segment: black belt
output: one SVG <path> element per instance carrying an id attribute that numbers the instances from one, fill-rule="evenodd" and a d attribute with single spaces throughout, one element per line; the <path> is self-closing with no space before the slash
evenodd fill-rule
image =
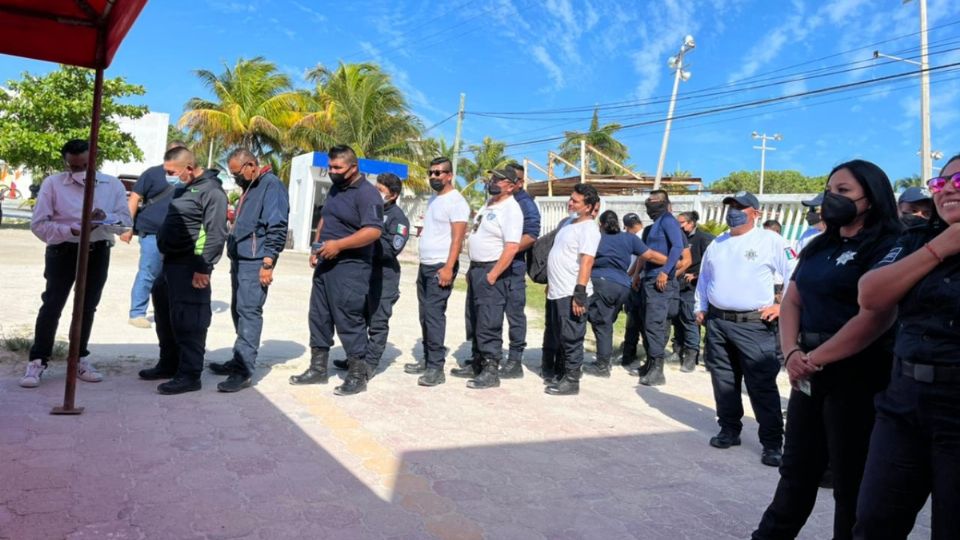
<path id="1" fill-rule="evenodd" d="M 800 332 L 798 339 L 799 345 L 806 351 L 814 349 L 818 347 L 833 337 L 834 333 L 818 332 Z"/>
<path id="2" fill-rule="evenodd" d="M 933 365 L 931 364 L 915 364 L 900 360 L 901 373 L 905 376 L 920 382 L 927 383 L 960 383 L 960 366 Z"/>
<path id="3" fill-rule="evenodd" d="M 739 323 L 748 322 L 762 322 L 762 314 L 758 311 L 736 311 L 722 310 L 711 305 L 708 309 L 707 313 L 709 317 L 716 318 L 726 321 Z"/>
<path id="4" fill-rule="evenodd" d="M 478 262 L 480 261 L 470 261 L 470 268 L 489 268 L 495 265 L 499 261 Z"/>

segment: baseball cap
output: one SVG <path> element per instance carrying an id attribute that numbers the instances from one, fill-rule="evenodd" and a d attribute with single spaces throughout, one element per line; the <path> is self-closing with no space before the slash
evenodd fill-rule
<path id="1" fill-rule="evenodd" d="M 932 196 L 929 190 L 919 187 L 909 187 L 901 194 L 898 200 L 898 203 L 913 203 L 932 199 Z"/>
<path id="2" fill-rule="evenodd" d="M 486 171 L 494 178 L 497 179 L 505 179 L 514 183 L 518 182 L 518 178 L 516 172 L 513 168 L 507 167 L 506 168 Z"/>
<path id="3" fill-rule="evenodd" d="M 818 207 L 822 205 L 824 194 L 825 193 L 821 192 L 811 199 L 803 201 L 802 202 L 803 205 L 809 207 Z"/>
<path id="4" fill-rule="evenodd" d="M 723 199 L 722 203 L 725 205 L 735 202 L 745 207 L 759 209 L 759 201 L 755 195 L 746 191 L 741 191 L 731 196 L 729 196 Z"/>

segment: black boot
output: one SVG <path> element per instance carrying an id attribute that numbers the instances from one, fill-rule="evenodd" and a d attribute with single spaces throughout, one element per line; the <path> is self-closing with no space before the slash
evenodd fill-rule
<path id="1" fill-rule="evenodd" d="M 471 358 L 464 366 L 452 368 L 450 372 L 451 375 L 458 378 L 465 378 L 469 379 L 479 376 L 482 370 L 482 360 L 479 358 Z"/>
<path id="2" fill-rule="evenodd" d="M 426 370 L 426 363 L 425 358 L 416 362 L 404 364 L 403 368 L 405 373 L 412 374 L 423 374 Z"/>
<path id="3" fill-rule="evenodd" d="M 651 361 L 649 357 L 645 357 L 643 361 L 638 360 L 624 367 L 631 376 L 643 377 L 648 373 L 651 367 Z"/>
<path id="4" fill-rule="evenodd" d="M 160 361 L 152 368 L 144 369 L 139 371 L 138 376 L 144 380 L 153 380 L 170 379 L 174 377 L 176 373 L 176 368 L 171 368 L 162 361 Z"/>
<path id="5" fill-rule="evenodd" d="M 192 379 L 184 377 L 176 377 L 171 380 L 157 386 L 158 393 L 166 395 L 175 395 L 193 391 L 197 391 L 201 389 L 201 383 L 199 379 Z"/>
<path id="6" fill-rule="evenodd" d="M 313 348 L 311 351 L 311 357 L 310 364 L 306 371 L 299 375 L 294 375 L 289 378 L 289 383 L 293 385 L 324 384 L 328 383 L 328 375 L 327 368 L 329 349 Z"/>
<path id="7" fill-rule="evenodd" d="M 579 377 L 571 373 L 569 373 L 561 378 L 559 382 L 554 384 L 548 385 L 545 389 L 545 393 L 552 395 L 577 395 L 579 392 Z"/>
<path id="8" fill-rule="evenodd" d="M 649 361 L 650 368 L 645 375 L 640 376 L 639 383 L 646 386 L 655 386 L 664 385 L 666 381 L 663 372 L 664 362 L 664 358 L 654 358 Z"/>
<path id="9" fill-rule="evenodd" d="M 698 354 L 698 350 L 687 349 L 683 351 L 680 371 L 684 373 L 690 373 L 695 371 Z"/>
<path id="10" fill-rule="evenodd" d="M 523 377 L 524 373 L 522 362 L 518 359 L 510 359 L 499 369 L 499 377 L 503 379 L 519 379 Z"/>
<path id="11" fill-rule="evenodd" d="M 675 348 L 665 356 L 664 361 L 666 363 L 680 363 L 681 359 L 680 355 L 676 351 L 680 349 L 675 346 Z"/>
<path id="12" fill-rule="evenodd" d="M 348 361 L 349 366 L 346 378 L 343 384 L 335 388 L 334 392 L 336 395 L 345 396 L 357 394 L 366 391 L 367 383 L 369 376 L 369 372 L 368 367 L 363 359 L 353 358 L 349 358 Z"/>
<path id="13" fill-rule="evenodd" d="M 217 387 L 219 392 L 230 393 L 237 392 L 252 385 L 252 379 L 249 375 L 245 375 L 240 373 L 232 373 L 226 380 L 219 383 Z"/>
<path id="14" fill-rule="evenodd" d="M 331 363 L 335 369 L 342 370 L 347 370 L 348 368 L 348 363 L 347 359 L 338 359 L 340 360 L 335 360 Z"/>
<path id="15" fill-rule="evenodd" d="M 439 368 L 431 368 L 426 370 L 424 374 L 418 378 L 418 385 L 429 387 L 436 386 L 445 382 L 445 376 L 443 370 Z"/>
<path id="16" fill-rule="evenodd" d="M 484 359 L 481 373 L 473 379 L 467 382 L 467 387 L 473 389 L 482 389 L 499 387 L 500 383 L 498 371 L 498 367 L 499 362 L 495 360 Z"/>
<path id="17" fill-rule="evenodd" d="M 589 364 L 584 364 L 582 369 L 584 373 L 600 377 L 609 378 L 611 375 L 609 359 L 602 359 L 598 358 L 595 363 Z"/>

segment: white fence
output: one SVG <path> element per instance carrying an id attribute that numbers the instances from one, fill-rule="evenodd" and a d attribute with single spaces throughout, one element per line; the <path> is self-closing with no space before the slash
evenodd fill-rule
<path id="1" fill-rule="evenodd" d="M 770 219 L 776 220 L 781 223 L 783 236 L 789 241 L 795 241 L 807 227 L 805 220 L 806 209 L 800 201 L 812 199 L 815 194 L 778 194 L 759 196 L 761 217 L 758 224 Z M 700 223 L 715 222 L 724 223 L 726 211 L 722 201 L 727 195 L 682 195 L 670 197 L 674 215 L 686 211 L 697 211 L 700 215 Z M 561 220 L 567 216 L 567 197 L 537 197 L 535 200 L 541 212 L 542 234 L 552 231 Z M 645 223 L 649 222 L 644 205 L 645 197 L 631 196 L 601 196 L 601 212 L 612 209 L 622 219 L 623 215 L 630 212 L 637 213 Z"/>

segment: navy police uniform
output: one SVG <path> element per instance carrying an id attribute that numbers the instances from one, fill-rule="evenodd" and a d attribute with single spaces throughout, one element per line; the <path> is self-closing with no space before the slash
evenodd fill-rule
<path id="1" fill-rule="evenodd" d="M 409 235 L 409 220 L 395 201 L 384 205 L 383 232 L 378 242 L 374 244 L 374 253 L 367 307 L 369 323 L 369 342 L 366 353 L 367 362 L 373 366 L 378 365 L 386 346 L 389 332 L 389 320 L 392 315 L 393 306 L 399 300 L 401 268 L 397 258 L 406 245 Z"/>
<path id="2" fill-rule="evenodd" d="M 509 349 L 508 362 L 518 364 L 522 362 L 523 353 L 526 347 L 527 322 L 524 310 L 526 299 L 526 251 L 520 251 L 516 256 L 508 270 L 509 274 L 506 279 L 508 294 L 505 312 L 508 323 Z M 521 188 L 513 196 L 519 205 L 523 214 L 523 236 L 529 236 L 535 239 L 539 237 L 541 225 L 541 218 L 539 209 L 530 194 Z"/>
<path id="3" fill-rule="evenodd" d="M 658 265 L 649 261 L 645 263 L 640 286 L 642 294 L 642 332 L 648 360 L 663 359 L 669 332 L 668 321 L 671 305 L 676 306 L 679 296 L 679 285 L 675 277 L 675 268 L 685 246 L 685 237 L 676 218 L 670 212 L 659 217 L 649 228 L 644 231 L 643 240 L 650 249 L 666 254 L 668 259 L 665 265 Z M 662 272 L 668 273 L 667 287 L 662 292 L 656 289 L 655 285 L 658 275 Z"/>
<path id="4" fill-rule="evenodd" d="M 678 276 L 679 288 L 679 308 L 678 313 L 674 320 L 674 350 L 678 351 L 677 344 L 683 352 L 682 356 L 691 355 L 693 359 L 693 365 L 699 356 L 701 339 L 700 327 L 696 324 L 695 313 L 695 298 L 696 286 L 703 254 L 715 237 L 697 227 L 687 238 L 691 253 L 691 265 L 685 272 L 695 276 L 692 281 L 688 281 L 681 276 Z"/>

